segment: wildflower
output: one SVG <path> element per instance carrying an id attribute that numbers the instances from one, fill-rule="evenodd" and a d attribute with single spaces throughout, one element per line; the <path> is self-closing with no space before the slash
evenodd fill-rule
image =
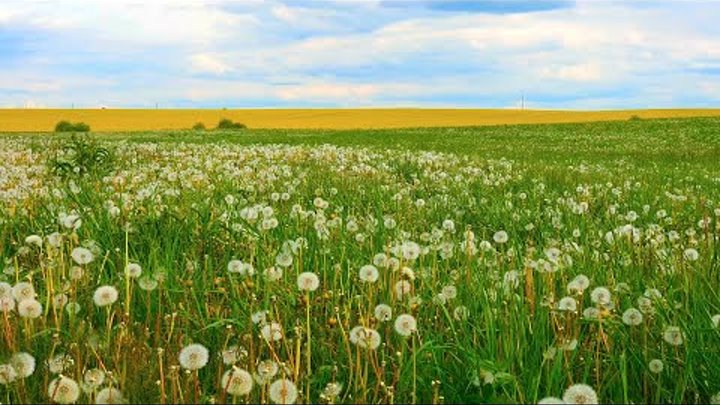
<path id="1" fill-rule="evenodd" d="M 662 361 L 658 359 L 654 359 L 649 362 L 648 366 L 649 370 L 653 373 L 658 374 L 662 372 L 664 368 L 664 365 Z"/>
<path id="2" fill-rule="evenodd" d="M 503 244 L 507 242 L 509 238 L 507 232 L 501 230 L 496 232 L 493 236 L 493 240 L 497 243 L 499 244 Z"/>
<path id="3" fill-rule="evenodd" d="M 250 373 L 243 369 L 238 368 L 234 368 L 227 371 L 223 374 L 221 381 L 221 387 L 228 393 L 234 396 L 246 395 L 251 392 L 253 385 L 253 379 Z"/>
<path id="4" fill-rule="evenodd" d="M 564 393 L 562 398 L 565 403 L 570 404 L 597 404 L 599 401 L 596 393 L 593 388 L 588 385 L 584 384 L 574 384 L 567 389 Z"/>
<path id="5" fill-rule="evenodd" d="M 577 301 L 573 298 L 568 296 L 561 299 L 558 303 L 557 308 L 559 311 L 563 311 L 574 312 L 577 310 Z"/>
<path id="6" fill-rule="evenodd" d="M 279 369 L 278 365 L 275 361 L 271 360 L 262 360 L 257 366 L 255 377 L 255 381 L 259 384 L 262 385 L 266 384 L 278 373 Z"/>
<path id="7" fill-rule="evenodd" d="M 287 267 L 291 266 L 293 261 L 293 257 L 291 253 L 286 251 L 282 251 L 276 256 L 276 260 L 275 261 L 278 266 L 283 267 Z"/>
<path id="8" fill-rule="evenodd" d="M 299 274 L 297 280 L 297 285 L 300 290 L 309 291 L 315 291 L 319 286 L 320 281 L 318 277 L 315 273 L 311 272 L 304 272 Z"/>
<path id="9" fill-rule="evenodd" d="M 357 345 L 362 348 L 369 348 L 373 350 L 377 349 L 381 342 L 381 336 L 377 331 L 373 329 L 360 326 L 357 326 L 350 330 L 349 337 L 351 342 Z"/>
<path id="10" fill-rule="evenodd" d="M 663 339 L 669 344 L 674 346 L 678 346 L 683 344 L 684 340 L 684 335 L 678 326 L 668 326 L 663 333 Z"/>
<path id="11" fill-rule="evenodd" d="M 116 388 L 112 387 L 105 387 L 96 394 L 95 400 L 95 404 L 124 404 L 126 401 L 121 391 Z"/>
<path id="12" fill-rule="evenodd" d="M 412 287 L 410 283 L 408 281 L 404 280 L 400 280 L 395 284 L 394 289 L 396 295 L 398 299 L 401 299 L 406 295 L 410 294 Z"/>
<path id="13" fill-rule="evenodd" d="M 93 253 L 88 249 L 81 247 L 77 247 L 72 250 L 71 255 L 72 259 L 79 265 L 83 265 L 91 263 L 94 259 Z"/>
<path id="14" fill-rule="evenodd" d="M 417 330 L 417 324 L 416 320 L 412 315 L 408 314 L 400 314 L 396 319 L 394 325 L 396 332 L 402 336 L 409 336 Z"/>
<path id="15" fill-rule="evenodd" d="M 377 320 L 381 322 L 389 321 L 392 317 L 392 308 L 389 306 L 385 304 L 380 304 L 375 307 L 374 311 L 374 315 Z"/>
<path id="16" fill-rule="evenodd" d="M 17 377 L 17 373 L 14 367 L 10 364 L 0 364 L 0 384 L 6 385 L 11 383 L 15 381 Z"/>
<path id="17" fill-rule="evenodd" d="M 142 290 L 147 291 L 151 291 L 155 290 L 158 286 L 159 282 L 158 284 L 158 280 L 152 277 L 144 276 L 138 280 L 138 285 Z"/>
<path id="18" fill-rule="evenodd" d="M 271 401 L 276 404 L 294 404 L 297 398 L 298 391 L 296 385 L 290 380 L 284 378 L 274 381 L 269 388 L 269 396 Z"/>
<path id="19" fill-rule="evenodd" d="M 270 281 L 277 281 L 281 279 L 283 275 L 283 270 L 279 267 L 272 266 L 270 267 L 265 269 L 264 272 L 266 278 Z"/>
<path id="20" fill-rule="evenodd" d="M 611 293 L 607 288 L 603 287 L 596 287 L 591 293 L 591 301 L 596 304 L 600 306 L 607 306 L 611 301 Z"/>
<path id="21" fill-rule="evenodd" d="M 643 320 L 643 316 L 641 312 L 634 308 L 630 308 L 623 313 L 622 318 L 624 324 L 631 326 L 636 326 L 641 324 Z"/>
<path id="22" fill-rule="evenodd" d="M 268 341 L 279 341 L 283 336 L 283 328 L 279 323 L 273 322 L 262 326 L 261 333 L 264 339 Z"/>
<path id="23" fill-rule="evenodd" d="M 59 248 L 61 246 L 62 240 L 62 235 L 58 232 L 53 232 L 53 233 L 47 236 L 46 238 L 49 245 L 55 248 Z"/>
<path id="24" fill-rule="evenodd" d="M 82 220 L 78 215 L 74 214 L 69 214 L 71 215 L 63 215 L 60 219 L 63 226 L 68 229 L 77 230 L 82 224 Z"/>
<path id="25" fill-rule="evenodd" d="M 361 281 L 368 283 L 373 283 L 377 281 L 379 277 L 379 273 L 377 268 L 372 265 L 365 265 L 360 268 L 359 273 L 359 277 Z"/>
<path id="26" fill-rule="evenodd" d="M 0 298 L 0 312 L 6 313 L 10 312 L 14 310 L 16 305 L 16 301 L 11 297 L 3 296 L 1 297 Z"/>
<path id="27" fill-rule="evenodd" d="M 331 402 L 341 394 L 342 390 L 342 384 L 335 382 L 329 382 L 323 390 L 322 395 L 323 397 Z"/>
<path id="28" fill-rule="evenodd" d="M 457 296 L 457 288 L 453 285 L 447 285 L 442 288 L 442 293 L 448 300 L 455 299 Z"/>
<path id="29" fill-rule="evenodd" d="M 106 285 L 100 287 L 96 289 L 93 296 L 93 300 L 96 306 L 101 307 L 107 306 L 112 304 L 116 302 L 118 298 L 118 292 L 116 288 L 112 286 Z"/>
<path id="30" fill-rule="evenodd" d="M 36 366 L 36 362 L 34 357 L 28 353 L 24 352 L 18 352 L 13 355 L 10 359 L 10 363 L 17 373 L 19 378 L 26 378 L 33 374 Z"/>
<path id="31" fill-rule="evenodd" d="M 182 367 L 189 370 L 198 370 L 205 367 L 209 359 L 209 353 L 207 348 L 200 344 L 190 344 L 182 349 L 179 354 L 179 362 Z"/>
<path id="32" fill-rule="evenodd" d="M 35 299 L 35 292 L 34 288 L 32 284 L 28 282 L 19 282 L 13 287 L 12 292 L 13 296 L 18 303 L 24 300 Z"/>
<path id="33" fill-rule="evenodd" d="M 83 381 L 86 385 L 94 390 L 94 389 L 98 388 L 104 383 L 105 379 L 105 372 L 98 368 L 94 368 L 86 371 L 83 376 Z"/>
<path id="34" fill-rule="evenodd" d="M 128 264 L 125 269 L 125 275 L 131 278 L 137 278 L 141 275 L 142 271 L 142 269 L 140 265 L 136 263 L 128 263 Z"/>
<path id="35" fill-rule="evenodd" d="M 34 299 L 26 299 L 19 302 L 17 309 L 18 309 L 18 313 L 21 317 L 33 319 L 37 318 L 42 315 L 43 308 L 41 303 Z"/>
<path id="36" fill-rule="evenodd" d="M 232 365 L 236 363 L 241 359 L 241 355 L 246 355 L 246 350 L 242 349 L 237 346 L 233 345 L 234 346 L 230 346 L 221 352 L 221 356 L 224 364 L 227 365 Z"/>
<path id="37" fill-rule="evenodd" d="M 48 396 L 50 400 L 62 404 L 70 404 L 75 402 L 78 400 L 80 393 L 80 389 L 77 382 L 70 378 L 63 376 L 59 376 L 50 382 L 48 386 Z"/>
<path id="38" fill-rule="evenodd" d="M 36 235 L 31 235 L 27 237 L 26 236 L 25 243 L 30 245 L 34 245 L 38 247 L 42 247 L 43 241 L 43 240 L 40 236 Z"/>
<path id="39" fill-rule="evenodd" d="M 693 248 L 686 248 L 683 253 L 683 257 L 688 261 L 694 261 L 698 260 L 699 256 L 699 254 L 697 250 Z"/>
<path id="40" fill-rule="evenodd" d="M 47 360 L 46 363 L 50 372 L 54 374 L 58 374 L 63 372 L 67 368 L 73 365 L 74 361 L 71 356 L 61 353 Z"/>

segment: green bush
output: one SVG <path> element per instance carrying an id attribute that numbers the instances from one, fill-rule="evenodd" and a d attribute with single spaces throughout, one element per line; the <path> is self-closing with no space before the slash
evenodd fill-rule
<path id="1" fill-rule="evenodd" d="M 237 122 L 233 122 L 232 120 L 225 118 L 224 118 L 220 120 L 218 124 L 217 129 L 230 130 L 236 130 L 248 128 L 244 124 Z"/>
<path id="2" fill-rule="evenodd" d="M 631 121 L 640 121 L 641 119 L 642 118 L 637 115 L 633 115 L 628 119 Z"/>
<path id="3" fill-rule="evenodd" d="M 194 126 L 193 124 L 192 130 L 201 131 L 202 131 L 206 130 L 206 126 L 201 122 L 197 122 Z"/>
<path id="4" fill-rule="evenodd" d="M 56 124 L 55 128 L 55 132 L 90 132 L 90 126 L 83 122 L 72 123 L 66 120 L 62 120 Z"/>

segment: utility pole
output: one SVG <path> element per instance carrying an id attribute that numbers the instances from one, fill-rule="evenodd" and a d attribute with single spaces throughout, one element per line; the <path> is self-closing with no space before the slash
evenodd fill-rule
<path id="1" fill-rule="evenodd" d="M 524 110 L 524 103 L 525 97 L 524 98 L 524 93 L 523 91 L 521 98 L 521 110 Z"/>

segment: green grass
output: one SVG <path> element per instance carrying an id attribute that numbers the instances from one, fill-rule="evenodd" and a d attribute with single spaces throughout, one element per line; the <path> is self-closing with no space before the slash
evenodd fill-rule
<path id="1" fill-rule="evenodd" d="M 0 386 L 0 399 L 6 402 L 49 402 L 48 383 L 57 376 L 43 363 L 61 352 L 73 359 L 62 375 L 80 382 L 88 369 L 99 368 L 110 373 L 102 387 L 116 386 L 130 402 L 269 402 L 268 385 L 256 383 L 247 397 L 225 395 L 220 376 L 229 369 L 218 354 L 232 345 L 241 346 L 245 352 L 234 365 L 256 374 L 259 361 L 274 360 L 282 364 L 273 381 L 284 376 L 297 384 L 299 402 L 533 403 L 581 382 L 592 386 L 602 402 L 708 402 L 720 389 L 720 333 L 710 318 L 719 313 L 720 119 L 707 118 L 573 124 L 359 131 L 288 131 L 95 133 L 98 145 L 75 139 L 70 150 L 68 136 L 24 134 L 0 136 L 0 251 L 4 282 L 31 281 L 44 311 L 37 319 L 24 319 L 14 309 L 3 317 L 0 365 L 21 350 L 32 354 L 38 362 L 33 375 Z M 188 343 L 199 343 L 210 349 L 209 363 L 197 372 L 182 370 L 177 355 Z M 575 297 L 576 312 L 559 311 L 556 303 L 568 294 L 568 283 L 582 273 L 591 280 L 589 288 Z M 380 266 L 377 283 L 361 282 L 358 271 L 380 253 L 397 258 L 397 268 Z M 350 330 L 359 325 L 376 329 L 383 342 L 373 351 L 350 342 Z M 267 309 L 267 321 L 283 325 L 283 339 L 268 343 L 250 315 Z M 657 289 L 639 326 L 624 325 L 621 314 Z M 119 299 L 108 307 L 96 307 L 91 296 L 101 284 L 117 287 Z M 83 244 L 96 256 L 76 279 L 71 251 Z M 404 312 L 417 318 L 417 332 L 406 338 L 395 332 L 392 322 Z M 310 293 L 299 291 L 295 280 L 300 272 L 316 272 L 321 287 Z M 264 272 L 285 251 L 293 261 L 274 282 Z M 228 272 L 228 263 L 235 258 L 254 266 L 252 277 Z M 397 247 L 411 241 L 428 250 L 416 258 L 403 258 Z M 669 325 L 681 328 L 685 342 L 675 347 L 662 338 Z M 590 293 L 601 285 L 611 291 L 611 305 L 594 304 Z M 74 316 L 51 302 L 59 294 L 81 306 Z M 381 302 L 393 307 L 389 322 L 374 320 L 374 307 Z M 62 214 L 76 213 L 84 222 L 74 231 L 57 220 Z M 141 279 L 129 279 L 123 271 L 129 261 L 142 265 Z M 343 384 L 338 397 L 320 396 L 331 381 Z M 410 297 L 399 297 L 394 289 L 400 279 L 411 284 Z M 658 375 L 647 370 L 651 359 L 661 359 L 665 369 Z M 30 234 L 45 238 L 42 248 L 24 242 Z M 150 291 L 140 288 L 150 277 L 160 283 Z M 55 247 L 46 238 L 56 231 L 63 237 Z M 89 389 L 77 402 L 93 402 L 95 393 Z M 504 244 L 493 239 L 500 229 L 510 236 Z M 590 307 L 599 310 L 599 320 L 583 316 Z M 97 156 L 114 156 L 112 160 L 93 162 Z M 560 350 L 574 340 L 574 350 Z M 51 170 L 63 161 L 62 172 Z"/>

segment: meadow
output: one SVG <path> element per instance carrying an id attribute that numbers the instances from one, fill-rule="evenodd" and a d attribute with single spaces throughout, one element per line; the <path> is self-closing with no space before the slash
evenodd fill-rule
<path id="1" fill-rule="evenodd" d="M 720 403 L 720 118 L 674 118 L 585 123 L 472 127 L 355 130 L 255 129 L 236 131 L 97 132 L 82 136 L 19 133 L 0 134 L 0 330 L 0 402 L 19 403 Z"/>

